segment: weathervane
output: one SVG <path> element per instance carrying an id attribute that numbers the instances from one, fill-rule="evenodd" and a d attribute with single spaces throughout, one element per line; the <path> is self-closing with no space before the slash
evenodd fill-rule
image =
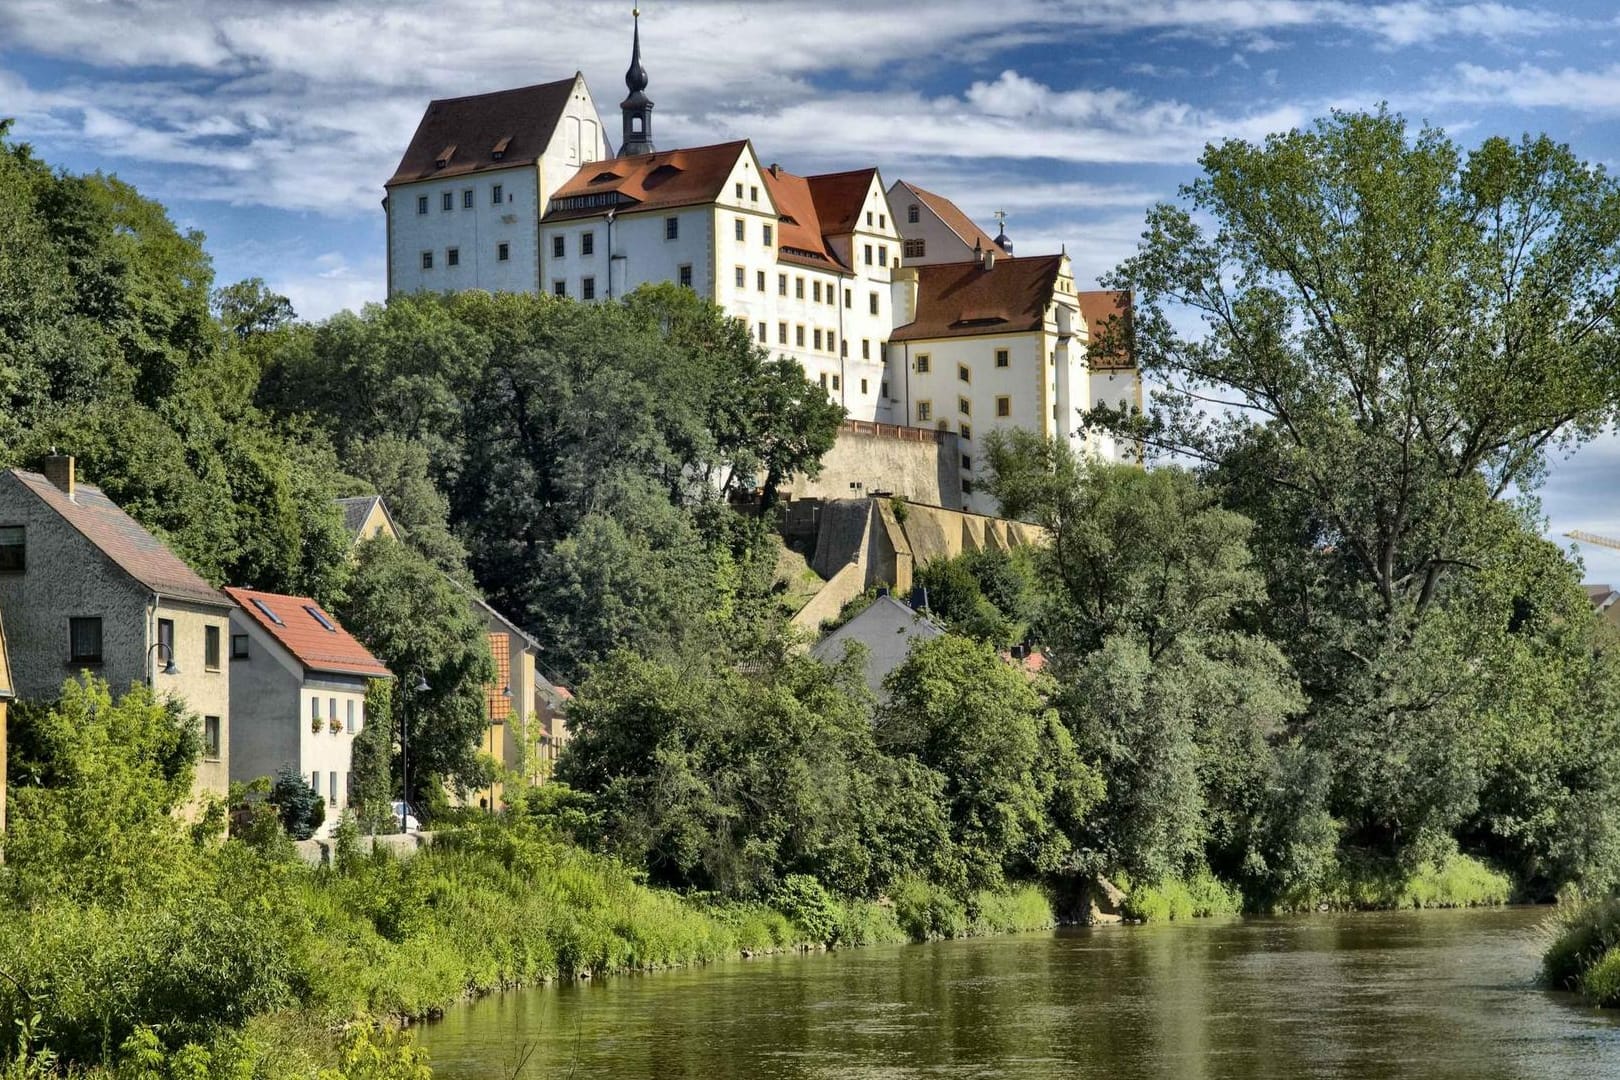
<path id="1" fill-rule="evenodd" d="M 992 214 L 998 224 L 998 228 L 1001 232 L 1005 233 L 1005 225 L 1007 216 L 1004 210 L 998 209 Z"/>

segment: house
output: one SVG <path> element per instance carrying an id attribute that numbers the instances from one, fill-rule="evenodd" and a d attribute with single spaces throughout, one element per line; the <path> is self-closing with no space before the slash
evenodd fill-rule
<path id="1" fill-rule="evenodd" d="M 230 780 L 248 782 L 289 769 L 306 778 L 327 805 L 323 834 L 332 829 L 350 800 L 353 741 L 366 722 L 365 697 L 372 680 L 392 678 L 390 671 L 313 599 L 230 587 L 226 591 L 239 606 L 231 614 L 230 662 L 233 715 Z"/>
<path id="2" fill-rule="evenodd" d="M 335 500 L 342 513 L 345 527 L 354 545 L 383 534 L 397 541 L 401 539 L 401 533 L 380 494 L 353 497 L 339 498 Z"/>
<path id="3" fill-rule="evenodd" d="M 948 631 L 925 614 L 884 593 L 812 648 L 811 655 L 824 663 L 831 664 L 843 660 L 849 643 L 858 642 L 866 647 L 866 682 L 881 702 L 887 697 L 881 686 L 888 675 L 904 663 L 915 643 L 943 636 Z"/>
<path id="4" fill-rule="evenodd" d="M 3 619 L 0 619 L 0 763 L 6 759 L 7 749 L 7 712 L 9 703 L 14 697 L 13 683 L 9 665 L 7 644 Z M 0 768 L 0 833 L 4 832 L 6 817 L 6 778 L 4 770 Z"/>
<path id="5" fill-rule="evenodd" d="M 903 262 L 906 267 L 969 261 L 976 251 L 988 251 L 1007 241 L 1004 235 L 999 239 L 992 238 L 952 201 L 901 178 L 888 188 L 887 197 L 891 211 L 901 233 Z M 1010 242 L 1000 253 L 1011 256 Z"/>
<path id="6" fill-rule="evenodd" d="M 42 473 L 13 469 L 0 473 L 0 607 L 9 623 L 12 689 L 18 699 L 55 700 L 64 681 L 86 671 L 105 679 L 118 694 L 139 683 L 150 685 L 159 698 L 176 698 L 201 719 L 204 745 L 195 783 L 198 793 L 228 793 L 231 691 L 223 650 L 233 604 L 93 485 L 77 482 L 73 457 L 48 457 Z"/>

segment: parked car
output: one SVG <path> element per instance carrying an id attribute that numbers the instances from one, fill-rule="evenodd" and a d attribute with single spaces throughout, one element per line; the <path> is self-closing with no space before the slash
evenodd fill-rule
<path id="1" fill-rule="evenodd" d="M 410 807 L 400 800 L 396 800 L 391 803 L 392 814 L 395 822 L 399 821 L 403 812 L 405 816 L 405 832 L 411 833 L 420 832 L 420 824 L 418 819 L 415 815 L 414 807 Z"/>

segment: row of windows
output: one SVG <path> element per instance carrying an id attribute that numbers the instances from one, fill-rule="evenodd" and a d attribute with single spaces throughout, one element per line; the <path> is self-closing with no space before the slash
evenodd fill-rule
<path id="1" fill-rule="evenodd" d="M 357 717 L 357 702 L 352 699 L 346 701 L 346 714 L 344 719 L 340 721 L 337 697 L 329 697 L 327 701 L 327 725 L 335 733 L 341 729 L 352 735 L 358 731 L 357 722 L 364 723 L 363 705 L 361 705 Z M 319 732 L 322 726 L 321 698 L 311 696 L 310 701 L 310 718 L 312 731 Z"/>
<path id="2" fill-rule="evenodd" d="M 887 225 L 886 214 L 877 213 L 877 226 L 885 229 Z M 874 212 L 870 211 L 866 211 L 866 223 L 869 227 L 873 225 Z"/>
<path id="3" fill-rule="evenodd" d="M 454 191 L 443 191 L 440 196 L 440 212 L 447 212 L 455 209 L 456 200 Z M 473 209 L 475 205 L 474 189 L 463 189 L 460 202 L 462 209 Z M 503 184 L 494 184 L 491 189 L 491 205 L 499 205 L 504 202 Z M 424 194 L 417 197 L 417 214 L 422 215 L 429 213 L 430 197 Z"/>
<path id="4" fill-rule="evenodd" d="M 339 773 L 331 770 L 328 774 L 328 786 L 326 796 L 326 808 L 330 812 L 339 806 Z M 322 793 L 322 772 L 314 769 L 311 773 L 311 787 L 318 796 Z M 345 796 L 345 801 L 352 801 L 352 774 L 344 773 L 343 791 Z"/>
<path id="5" fill-rule="evenodd" d="M 759 199 L 759 188 L 755 185 L 749 185 L 749 200 L 757 203 Z M 744 185 L 740 180 L 734 184 L 735 197 L 739 200 L 743 199 Z"/>
<path id="6" fill-rule="evenodd" d="M 876 245 L 876 263 L 874 264 L 874 245 L 869 243 L 864 245 L 864 261 L 866 265 L 871 266 L 875 265 L 888 267 L 888 249 L 886 245 Z"/>
<path id="7" fill-rule="evenodd" d="M 101 617 L 72 617 L 68 620 L 69 640 L 69 663 L 74 666 L 103 664 L 104 658 L 103 622 Z M 159 619 L 157 639 L 153 650 L 156 664 L 166 666 L 173 664 L 178 671 L 182 661 L 175 642 L 175 625 L 172 619 Z M 204 629 L 202 661 L 205 671 L 218 672 L 221 667 L 221 629 L 215 625 L 205 625 Z"/>
<path id="8" fill-rule="evenodd" d="M 445 250 L 444 262 L 447 267 L 456 267 L 461 264 L 459 247 L 450 247 Z M 422 250 L 420 263 L 422 270 L 432 270 L 435 265 L 435 252 L 431 250 Z M 496 246 L 496 259 L 501 262 L 510 261 L 510 242 L 499 242 Z"/>
<path id="9" fill-rule="evenodd" d="M 734 220 L 734 237 L 737 242 L 746 242 L 746 219 L 739 217 Z M 774 229 L 772 224 L 762 223 L 762 242 L 767 247 L 774 247 Z"/>
<path id="10" fill-rule="evenodd" d="M 918 354 L 914 361 L 914 370 L 918 373 L 929 373 L 931 369 L 931 358 L 929 354 Z M 1010 351 L 1006 349 L 996 349 L 995 354 L 995 367 L 1000 368 L 1008 368 L 1010 364 Z M 966 364 L 958 364 L 958 376 L 960 381 L 971 384 L 972 376 L 970 367 Z"/>
<path id="11" fill-rule="evenodd" d="M 590 301 L 596 299 L 596 284 L 594 276 L 586 276 L 581 279 L 580 290 L 580 300 Z M 563 299 L 569 295 L 566 279 L 553 279 L 553 295 Z M 690 286 L 689 280 L 683 280 L 681 284 Z M 683 266 L 683 270 L 690 269 Z"/>
<path id="12" fill-rule="evenodd" d="M 932 401 L 927 399 L 916 401 L 916 419 L 920 422 L 927 422 L 933 419 Z M 998 418 L 1007 418 L 1011 416 L 1011 396 L 996 396 L 995 401 L 995 413 Z M 965 416 L 971 416 L 972 404 L 969 398 L 958 397 L 958 413 Z M 971 429 L 964 423 L 962 429 L 962 438 L 971 439 Z M 941 420 L 940 425 L 943 430 L 945 421 Z"/>
<path id="13" fill-rule="evenodd" d="M 579 255 L 584 256 L 590 256 L 594 254 L 594 243 L 595 235 L 594 231 L 587 231 L 579 235 Z M 552 236 L 552 258 L 557 259 L 566 258 L 566 237 L 561 234 Z"/>

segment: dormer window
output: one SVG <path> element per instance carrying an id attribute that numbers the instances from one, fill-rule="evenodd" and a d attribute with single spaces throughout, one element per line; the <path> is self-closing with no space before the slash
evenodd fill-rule
<path id="1" fill-rule="evenodd" d="M 513 137 L 508 135 L 497 141 L 492 149 L 491 154 L 493 160 L 499 161 L 503 159 Z"/>
<path id="2" fill-rule="evenodd" d="M 435 168 L 442 169 L 448 166 L 456 150 L 456 144 L 451 144 L 442 149 L 435 159 Z"/>

